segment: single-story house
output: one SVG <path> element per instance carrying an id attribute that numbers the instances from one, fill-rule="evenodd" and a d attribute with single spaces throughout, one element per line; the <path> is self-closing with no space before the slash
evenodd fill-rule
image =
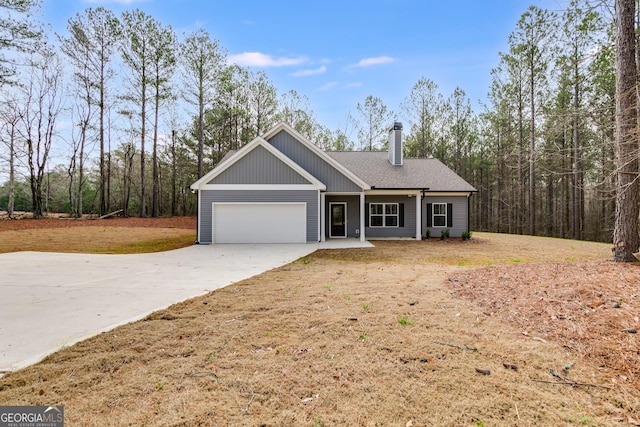
<path id="1" fill-rule="evenodd" d="M 239 150 L 225 157 L 215 168 L 191 185 L 198 198 L 197 241 L 202 244 L 219 243 L 292 243 L 315 242 L 341 238 L 357 238 L 361 240 L 381 238 L 414 238 L 420 241 L 430 228 L 432 236 L 439 236 L 443 229 L 448 229 L 451 236 L 460 236 L 469 229 L 469 199 L 476 189 L 435 158 L 404 159 L 402 147 L 402 124 L 396 121 L 389 131 L 389 152 L 360 151 L 340 152 L 325 152 L 284 122 L 280 123 L 261 137 L 256 138 Z"/>

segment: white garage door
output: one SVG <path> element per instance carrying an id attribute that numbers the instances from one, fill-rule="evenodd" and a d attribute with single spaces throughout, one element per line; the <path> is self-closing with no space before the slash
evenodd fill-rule
<path id="1" fill-rule="evenodd" d="M 249 204 L 237 203 L 213 203 L 213 243 L 306 243 L 306 203 L 253 203 Z"/>

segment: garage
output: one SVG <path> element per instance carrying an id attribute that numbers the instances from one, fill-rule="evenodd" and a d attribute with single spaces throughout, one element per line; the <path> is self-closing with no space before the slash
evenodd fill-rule
<path id="1" fill-rule="evenodd" d="M 212 212 L 212 243 L 306 243 L 306 203 L 213 203 Z"/>

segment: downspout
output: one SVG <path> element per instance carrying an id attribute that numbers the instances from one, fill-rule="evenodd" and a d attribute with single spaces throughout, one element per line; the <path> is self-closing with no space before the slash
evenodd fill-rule
<path id="1" fill-rule="evenodd" d="M 421 214 L 419 219 L 421 226 L 420 225 L 421 231 L 421 235 L 423 227 L 425 230 L 426 232 L 426 225 L 427 224 L 423 224 L 423 217 L 424 215 L 422 213 L 423 212 L 422 208 L 422 204 L 426 196 L 425 193 L 430 189 L 428 188 L 423 188 L 421 191 L 421 196 L 420 200 Z"/>
<path id="2" fill-rule="evenodd" d="M 470 198 L 473 194 L 474 193 L 469 193 L 467 200 L 467 231 L 470 232 Z"/>
<path id="3" fill-rule="evenodd" d="M 325 209 L 326 201 L 326 196 L 324 192 L 320 191 L 318 193 L 318 219 L 319 217 L 318 223 L 318 237 L 320 242 L 326 241 L 326 236 L 325 238 L 326 230 L 326 207 Z"/>
<path id="4" fill-rule="evenodd" d="M 201 225 L 200 222 L 200 189 L 198 188 L 196 192 L 197 204 L 196 215 L 197 233 L 196 240 L 195 244 L 199 244 L 200 242 Z"/>
<path id="5" fill-rule="evenodd" d="M 364 190 L 363 190 L 360 195 L 360 241 L 362 242 L 366 241 L 365 228 L 365 204 L 366 206 L 365 199 L 365 194 Z"/>

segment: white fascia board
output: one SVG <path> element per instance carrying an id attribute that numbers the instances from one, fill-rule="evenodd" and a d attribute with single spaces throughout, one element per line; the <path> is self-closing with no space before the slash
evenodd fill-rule
<path id="1" fill-rule="evenodd" d="M 198 188 L 203 191 L 208 190 L 234 190 L 245 191 L 249 190 L 264 191 L 273 191 L 284 190 L 288 191 L 303 190 L 321 191 L 327 188 L 323 185 L 320 187 L 313 184 L 204 184 Z"/>
<path id="2" fill-rule="evenodd" d="M 417 190 L 411 189 L 413 190 L 369 190 L 365 192 L 365 195 L 404 195 L 419 196 L 422 194 L 421 190 Z"/>
<path id="3" fill-rule="evenodd" d="M 355 195 L 359 195 L 363 193 L 362 191 L 357 191 L 359 192 L 325 192 L 325 195 L 330 196 L 336 196 Z"/>
<path id="4" fill-rule="evenodd" d="M 369 185 L 358 177 L 355 174 L 331 157 L 301 134 L 289 125 L 284 122 L 279 122 L 277 125 L 265 134 L 263 136 L 264 140 L 268 140 L 283 130 L 290 134 L 321 158 L 344 175 L 351 181 L 365 190 L 371 189 Z"/>
<path id="5" fill-rule="evenodd" d="M 434 192 L 426 191 L 425 193 L 425 197 L 468 197 L 473 193 L 471 192 Z"/>

